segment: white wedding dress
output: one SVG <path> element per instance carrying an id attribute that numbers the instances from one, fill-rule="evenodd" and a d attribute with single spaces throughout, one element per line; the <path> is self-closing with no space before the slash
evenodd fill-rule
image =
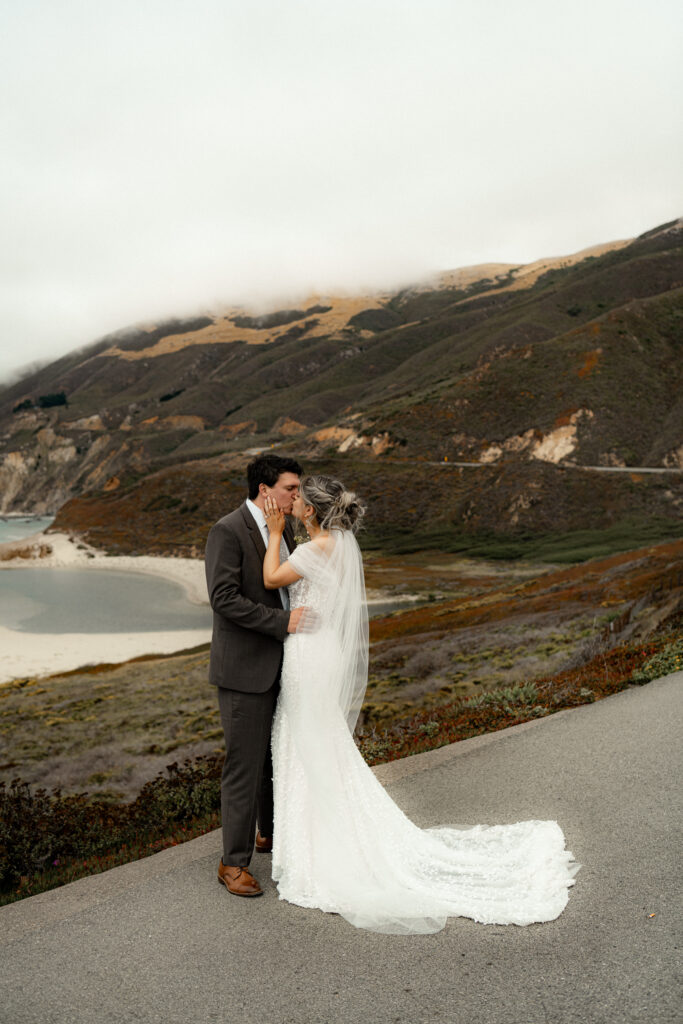
<path id="1" fill-rule="evenodd" d="M 304 605 L 315 610 L 320 620 L 316 633 L 290 635 L 285 642 L 280 694 L 273 729 L 274 801 L 273 875 L 281 898 L 299 906 L 337 913 L 357 927 L 393 934 L 428 933 L 443 929 L 448 916 L 463 916 L 484 923 L 524 925 L 556 919 L 564 908 L 577 870 L 557 822 L 527 821 L 510 825 L 420 829 L 409 820 L 387 794 L 359 753 L 352 735 L 367 681 L 367 618 L 360 550 L 351 532 L 333 530 L 334 546 L 326 555 L 315 544 L 300 545 L 288 559 L 302 578 L 289 587 L 291 608 Z"/>

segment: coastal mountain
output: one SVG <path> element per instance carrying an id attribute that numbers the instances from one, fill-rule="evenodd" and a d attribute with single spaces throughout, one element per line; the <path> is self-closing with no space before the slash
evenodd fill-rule
<path id="1" fill-rule="evenodd" d="M 208 524 L 243 494 L 244 465 L 253 449 L 270 448 L 299 455 L 307 467 L 336 472 L 373 502 L 372 538 L 420 533 L 432 543 L 447 537 L 517 537 L 586 530 L 609 530 L 625 523 L 657 524 L 661 536 L 674 532 L 682 510 L 683 408 L 681 341 L 683 334 L 683 222 L 679 219 L 629 241 L 612 243 L 568 257 L 523 266 L 494 264 L 452 272 L 394 293 L 338 298 L 316 297 L 296 308 L 265 312 L 229 309 L 187 319 L 125 329 L 65 357 L 0 391 L 0 511 L 59 511 L 58 522 L 113 550 L 200 550 Z"/>

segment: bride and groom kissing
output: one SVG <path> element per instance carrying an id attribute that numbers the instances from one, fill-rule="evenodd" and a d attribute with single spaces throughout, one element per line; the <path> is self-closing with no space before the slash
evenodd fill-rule
<path id="1" fill-rule="evenodd" d="M 465 916 L 479 922 L 527 924 L 555 919 L 564 910 L 577 869 L 556 821 L 528 821 L 492 827 L 419 829 L 394 803 L 363 760 L 352 735 L 365 693 L 368 669 L 368 625 L 362 558 L 355 536 L 366 508 L 340 481 L 326 476 L 303 476 L 296 460 L 266 453 L 247 466 L 248 499 L 211 528 L 206 547 L 206 577 L 214 617 L 209 681 L 217 687 L 226 751 L 221 783 L 222 855 L 217 876 L 231 894 L 250 898 L 263 892 L 249 869 L 253 852 L 272 853 L 272 872 L 281 900 L 338 914 L 357 927 L 393 934 L 430 933 L 443 928 L 449 916 Z M 297 545 L 286 516 L 292 514 L 304 525 L 309 541 Z"/>

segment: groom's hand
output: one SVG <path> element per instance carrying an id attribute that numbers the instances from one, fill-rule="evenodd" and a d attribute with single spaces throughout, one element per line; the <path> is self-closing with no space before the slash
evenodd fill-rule
<path id="1" fill-rule="evenodd" d="M 317 614 L 310 609 L 305 607 L 299 607 L 291 610 L 288 627 L 288 633 L 305 633 L 314 632 L 317 626 Z"/>
<path id="2" fill-rule="evenodd" d="M 290 613 L 287 633 L 296 633 L 300 621 L 305 610 L 304 606 L 293 609 Z"/>

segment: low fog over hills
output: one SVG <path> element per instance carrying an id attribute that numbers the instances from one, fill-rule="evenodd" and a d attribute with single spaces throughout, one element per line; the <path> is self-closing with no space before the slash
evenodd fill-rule
<path id="1" fill-rule="evenodd" d="M 392 294 L 337 297 L 316 296 L 296 308 L 263 312 L 231 309 L 122 330 L 53 363 L 0 391 L 0 511 L 60 511 L 58 522 L 111 549 L 186 551 L 201 548 L 208 524 L 243 494 L 243 466 L 253 448 L 271 448 L 298 454 L 308 467 L 327 468 L 357 487 L 373 504 L 366 544 L 400 533 L 406 540 L 418 530 L 423 543 L 494 535 L 510 539 L 561 532 L 657 524 L 662 535 L 675 530 L 681 511 L 680 470 L 683 465 L 683 391 L 681 381 L 683 318 L 683 222 L 677 220 L 627 242 L 612 243 L 569 257 L 522 266 L 494 264 L 452 272 Z M 637 472 L 640 467 L 669 470 L 655 474 Z"/>

